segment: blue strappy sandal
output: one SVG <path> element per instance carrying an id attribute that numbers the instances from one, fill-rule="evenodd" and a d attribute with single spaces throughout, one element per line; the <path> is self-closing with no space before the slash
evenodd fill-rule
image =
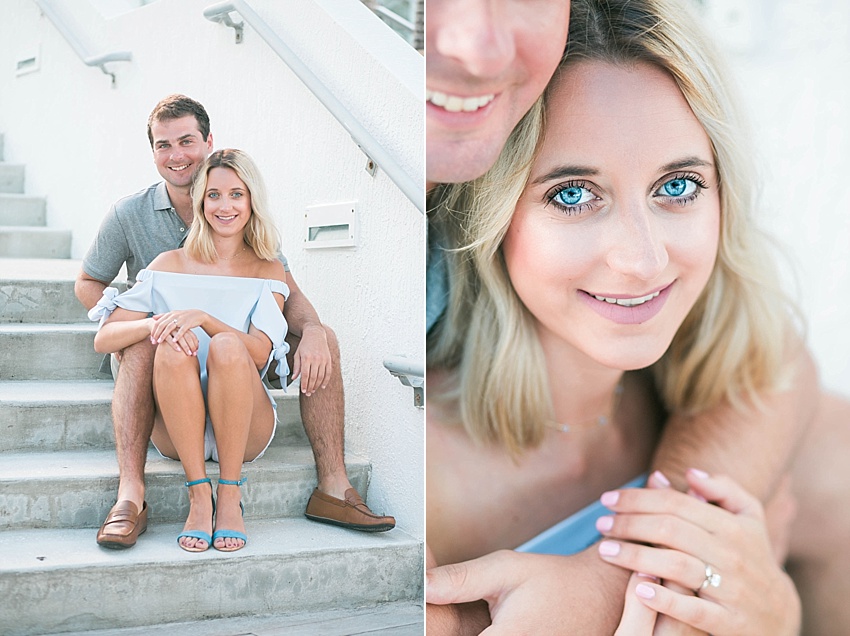
<path id="1" fill-rule="evenodd" d="M 225 529 L 214 531 L 212 538 L 212 543 L 221 538 L 234 538 L 243 540 L 244 543 L 240 546 L 231 548 L 225 547 L 219 548 L 213 545 L 216 550 L 227 552 L 231 552 L 239 550 L 247 545 L 247 537 L 244 533 L 233 530 Z M 221 479 L 217 480 L 219 484 L 240 486 L 247 481 L 247 476 L 237 481 L 231 480 Z M 244 506 L 240 500 L 240 509 L 244 518 Z"/>
<path id="2" fill-rule="evenodd" d="M 202 552 L 208 550 L 212 543 L 212 539 L 209 534 L 199 530 L 189 530 L 181 533 L 177 538 L 178 544 L 181 549 L 190 552 Z M 180 539 L 186 537 L 199 539 L 207 542 L 207 547 L 203 548 L 190 548 L 185 546 L 180 543 Z M 189 482 L 185 482 L 186 488 L 205 483 L 211 484 L 210 477 Z M 211 492 L 211 496 L 213 508 L 213 515 L 215 512 L 215 502 Z"/>

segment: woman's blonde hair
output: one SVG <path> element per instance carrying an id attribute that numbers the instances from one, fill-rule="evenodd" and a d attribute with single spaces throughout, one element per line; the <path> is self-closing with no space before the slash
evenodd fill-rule
<path id="1" fill-rule="evenodd" d="M 788 309 L 778 283 L 765 240 L 754 225 L 755 175 L 739 113 L 714 46 L 698 26 L 698 20 L 676 0 L 572 0 L 568 46 L 558 72 L 586 59 L 627 66 L 648 62 L 672 75 L 711 142 L 720 185 L 720 239 L 716 264 L 705 289 L 680 327 L 669 349 L 653 367 L 663 403 L 671 411 L 694 413 L 727 400 L 738 406 L 778 384 L 789 320 Z M 546 94 L 516 127 L 494 167 L 474 182 L 440 186 L 430 197 L 432 231 L 450 247 L 460 248 L 445 252 L 450 281 L 448 310 L 428 338 L 428 366 L 451 370 L 455 388 L 441 397 L 457 401 L 458 416 L 474 440 L 503 442 L 513 453 L 540 443 L 546 424 L 553 416 L 544 356 L 531 316 L 513 290 L 500 249 L 544 132 Z"/>
<path id="2" fill-rule="evenodd" d="M 214 262 L 218 256 L 212 238 L 212 230 L 204 215 L 203 205 L 210 171 L 214 168 L 221 167 L 233 170 L 251 194 L 251 216 L 245 228 L 243 237 L 245 244 L 252 248 L 259 258 L 272 261 L 278 258 L 280 251 L 280 241 L 274 220 L 270 214 L 266 189 L 263 179 L 256 165 L 246 152 L 236 149 L 222 149 L 211 154 L 199 168 L 192 184 L 193 222 L 183 248 L 191 256 L 205 262 Z"/>

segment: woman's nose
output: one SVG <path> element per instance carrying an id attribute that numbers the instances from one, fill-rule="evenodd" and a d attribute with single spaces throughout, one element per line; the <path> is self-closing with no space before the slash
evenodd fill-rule
<path id="1" fill-rule="evenodd" d="M 607 257 L 608 264 L 611 269 L 623 275 L 645 281 L 653 281 L 665 270 L 669 261 L 666 245 L 666 240 L 658 219 L 646 204 L 633 204 L 617 211 L 614 217 L 615 227 L 611 228 L 612 236 Z"/>

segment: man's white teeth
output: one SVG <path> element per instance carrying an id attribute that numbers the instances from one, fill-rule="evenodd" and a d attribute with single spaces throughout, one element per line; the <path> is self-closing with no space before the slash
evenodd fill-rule
<path id="1" fill-rule="evenodd" d="M 643 297 L 637 298 L 619 298 L 619 299 L 593 295 L 597 300 L 626 307 L 631 307 L 643 304 L 648 301 L 657 297 L 660 293 L 660 291 Z"/>
<path id="2" fill-rule="evenodd" d="M 426 100 L 450 112 L 473 112 L 485 106 L 494 100 L 495 95 L 491 94 L 481 96 L 464 98 L 435 91 L 426 90 Z"/>
<path id="3" fill-rule="evenodd" d="M 189 166 L 187 165 L 182 165 L 180 166 L 174 166 L 170 167 L 170 170 L 175 171 L 181 171 L 187 168 Z"/>

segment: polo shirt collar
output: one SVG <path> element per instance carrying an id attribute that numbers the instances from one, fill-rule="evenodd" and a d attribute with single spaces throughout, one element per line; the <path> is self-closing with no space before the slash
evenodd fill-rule
<path id="1" fill-rule="evenodd" d="M 169 197 L 165 181 L 161 181 L 157 186 L 154 192 L 154 209 L 156 210 L 163 211 L 172 210 L 173 206 Z"/>

